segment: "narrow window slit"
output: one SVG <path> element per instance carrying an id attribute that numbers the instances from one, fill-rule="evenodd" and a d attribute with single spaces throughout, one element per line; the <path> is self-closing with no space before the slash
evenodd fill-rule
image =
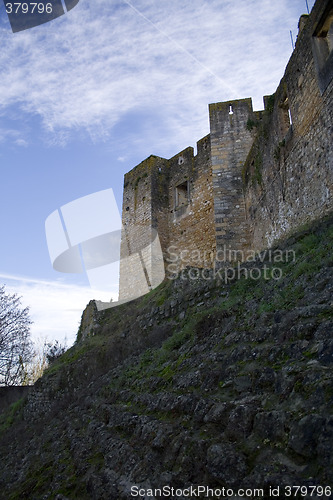
<path id="1" fill-rule="evenodd" d="M 290 127 L 292 124 L 292 118 L 290 108 L 288 108 L 288 113 Z"/>

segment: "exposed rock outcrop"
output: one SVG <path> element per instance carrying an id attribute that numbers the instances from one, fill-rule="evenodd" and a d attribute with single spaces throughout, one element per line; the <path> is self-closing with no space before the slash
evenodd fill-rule
<path id="1" fill-rule="evenodd" d="M 204 485 L 217 489 L 264 488 L 264 497 L 258 494 L 251 498 L 269 498 L 269 488 L 296 485 L 329 487 L 333 482 L 333 395 L 332 372 L 333 359 L 332 316 L 333 276 L 332 261 L 333 237 L 331 218 L 298 234 L 280 247 L 281 254 L 287 250 L 295 250 L 295 259 L 287 262 L 253 262 L 244 264 L 242 275 L 254 269 L 280 267 L 283 277 L 275 280 L 271 272 L 257 279 L 236 279 L 224 284 L 223 274 L 192 279 L 197 272 L 190 268 L 175 280 L 166 282 L 148 295 L 130 303 L 95 314 L 84 313 L 85 329 L 91 335 L 81 340 L 51 366 L 15 413 L 11 411 L 11 421 L 2 420 L 1 442 L 0 499 L 129 499 L 135 485 L 145 490 L 166 487 L 180 489 Z M 185 498 L 185 496 L 164 494 L 165 498 Z M 89 328 L 88 316 L 93 318 L 94 329 Z"/>

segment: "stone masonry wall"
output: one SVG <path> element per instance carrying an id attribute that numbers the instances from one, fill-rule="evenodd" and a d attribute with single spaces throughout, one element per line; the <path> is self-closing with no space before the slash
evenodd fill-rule
<path id="1" fill-rule="evenodd" d="M 152 285 L 153 278 L 150 273 L 153 266 L 147 260 L 154 258 L 149 253 L 149 248 L 154 239 L 154 227 L 157 231 L 160 225 L 163 225 L 163 218 L 156 220 L 156 199 L 163 207 L 166 202 L 164 194 L 156 185 L 156 175 L 163 170 L 166 160 L 155 156 L 150 156 L 134 169 L 125 175 L 122 214 L 122 226 L 120 273 L 119 296 L 121 300 L 147 293 Z M 167 238 L 164 225 L 162 234 Z"/>
<path id="2" fill-rule="evenodd" d="M 279 86 L 265 113 L 264 124 L 255 125 L 258 135 L 245 166 L 246 188 L 246 207 L 250 225 L 251 245 L 255 250 L 270 247 L 275 241 L 303 224 L 316 219 L 332 210 L 333 169 L 333 112 L 332 101 L 333 79 L 323 91 L 316 62 L 315 41 L 314 33 L 328 15 L 327 6 L 332 4 L 325 0 L 318 0 L 315 5 L 310 16 L 301 18 L 302 30 L 298 37 L 295 48 Z M 332 56 L 325 63 L 333 67 Z"/>
<path id="3" fill-rule="evenodd" d="M 181 268 L 191 265 L 199 267 L 211 267 L 215 253 L 214 205 L 212 183 L 212 176 L 210 154 L 210 137 L 208 136 L 198 142 L 197 147 L 198 153 L 194 158 L 193 149 L 189 148 L 169 160 L 170 169 L 169 192 L 169 247 L 166 254 L 166 258 L 169 263 L 167 267 L 172 273 L 177 266 Z M 182 205 L 177 203 L 177 186 L 187 184 L 187 201 Z"/>
<path id="4" fill-rule="evenodd" d="M 31 390 L 31 386 L 5 386 L 0 388 L 0 414 L 5 410 L 12 404 L 16 402 L 21 398 L 25 397 Z"/>
<path id="5" fill-rule="evenodd" d="M 168 160 L 153 155 L 125 175 L 123 213 L 122 260 L 120 267 L 120 299 L 131 297 L 132 291 L 146 293 L 153 285 L 153 255 L 133 255 L 147 246 L 153 238 L 153 232 L 157 231 L 167 269 L 173 272 L 178 266 L 213 267 L 215 260 L 234 260 L 229 254 L 246 256 L 246 250 L 261 250 L 271 246 L 279 238 L 297 229 L 300 225 L 317 219 L 332 210 L 333 168 L 333 111 L 332 100 L 333 78 L 333 8 L 330 0 L 317 0 L 310 16 L 301 16 L 300 31 L 295 48 L 282 79 L 274 95 L 264 97 L 265 110 L 253 112 L 251 98 L 209 104 L 210 134 L 197 142 L 197 156 L 191 146 Z M 146 270 L 142 270 L 142 259 L 147 260 Z"/>
<path id="6" fill-rule="evenodd" d="M 121 249 L 120 278 L 120 299 L 123 300 L 135 295 L 148 292 L 152 283 L 145 279 L 142 269 L 142 259 L 148 246 L 157 233 L 166 265 L 166 271 L 173 273 L 175 269 L 193 265 L 201 267 L 210 267 L 214 259 L 215 251 L 214 207 L 210 153 L 210 137 L 206 136 L 197 143 L 198 154 L 194 156 L 193 148 L 189 147 L 169 160 L 153 156 L 148 158 L 125 176 L 124 186 L 122 218 L 123 228 Z M 154 261 L 154 257 L 148 256 L 146 260 Z M 151 265 L 152 274 L 157 266 Z"/>
<path id="7" fill-rule="evenodd" d="M 246 247 L 248 240 L 248 230 L 246 217 L 242 175 L 243 166 L 253 143 L 253 135 L 247 126 L 247 121 L 253 118 L 252 99 L 244 99 L 228 102 L 212 104 L 209 107 L 211 135 L 212 161 L 212 172 L 214 196 L 215 223 L 218 260 L 230 260 L 225 252 L 225 247 L 229 250 L 241 250 Z"/>

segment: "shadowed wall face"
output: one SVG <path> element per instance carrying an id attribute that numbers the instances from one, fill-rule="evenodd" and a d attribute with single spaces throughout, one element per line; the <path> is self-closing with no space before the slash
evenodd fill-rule
<path id="1" fill-rule="evenodd" d="M 333 82 L 333 66 L 332 53 L 328 54 L 322 64 L 318 63 L 316 46 L 319 34 L 324 37 L 323 25 L 327 27 L 326 36 L 331 29 L 332 15 L 332 3 L 326 0 L 317 1 L 309 17 L 300 23 L 301 31 L 298 36 L 295 49 L 290 59 L 281 82 L 274 95 L 274 101 L 266 104 L 266 124 L 258 127 L 256 141 L 246 162 L 246 178 L 245 195 L 251 247 L 258 249 L 267 248 L 280 238 L 295 230 L 300 226 L 328 214 L 332 209 L 333 175 L 333 108 L 332 104 Z M 322 86 L 322 70 L 323 66 L 332 73 Z"/>

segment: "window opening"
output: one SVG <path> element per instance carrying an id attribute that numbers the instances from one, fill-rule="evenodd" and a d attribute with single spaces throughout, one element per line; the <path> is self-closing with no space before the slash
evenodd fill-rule
<path id="1" fill-rule="evenodd" d="M 320 91 L 323 93 L 332 79 L 333 77 L 333 8 L 329 6 L 318 25 L 312 37 L 312 44 L 314 59 Z"/>
<path id="2" fill-rule="evenodd" d="M 328 58 L 333 49 L 333 8 L 329 14 L 324 21 L 322 26 L 315 34 L 315 42 L 319 50 L 321 62 L 323 65 Z"/>
<path id="3" fill-rule="evenodd" d="M 189 198 L 189 194 L 188 183 L 186 180 L 185 182 L 177 186 L 175 192 L 175 208 L 180 208 L 180 207 L 188 205 Z"/>
<path id="4" fill-rule="evenodd" d="M 290 108 L 288 108 L 288 113 L 290 127 L 292 124 L 292 118 Z"/>

